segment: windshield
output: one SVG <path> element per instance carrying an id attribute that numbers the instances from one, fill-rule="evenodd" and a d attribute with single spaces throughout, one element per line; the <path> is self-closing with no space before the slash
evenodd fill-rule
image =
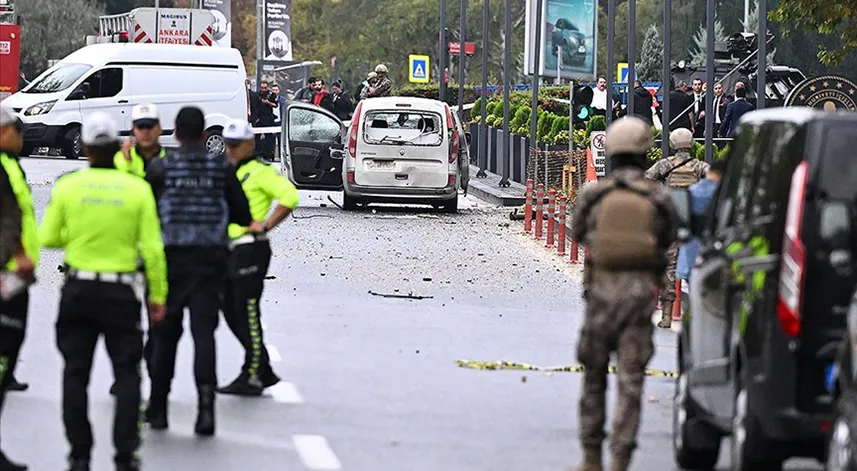
<path id="1" fill-rule="evenodd" d="M 73 85 L 79 78 L 93 67 L 86 64 L 66 63 L 64 64 L 58 64 L 56 68 L 39 77 L 30 84 L 22 93 L 51 93 L 61 91 L 66 89 Z"/>
<path id="2" fill-rule="evenodd" d="M 443 138 L 441 132 L 443 128 L 440 114 L 426 111 L 417 111 L 379 110 L 366 113 L 364 132 L 364 141 L 369 144 L 388 145 L 438 146 L 442 144 Z"/>

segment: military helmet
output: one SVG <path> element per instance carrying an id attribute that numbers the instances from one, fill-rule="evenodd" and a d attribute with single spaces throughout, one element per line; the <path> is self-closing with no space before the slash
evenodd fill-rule
<path id="1" fill-rule="evenodd" d="M 387 67 L 383 64 L 379 64 L 375 67 L 374 71 L 379 74 L 384 74 L 388 73 L 388 71 Z"/>
<path id="2" fill-rule="evenodd" d="M 373 79 L 377 77 L 377 73 L 373 71 L 374 72 L 370 72 L 367 76 L 368 79 Z"/>
<path id="3" fill-rule="evenodd" d="M 619 119 L 612 123 L 607 130 L 605 139 L 606 141 L 606 157 L 611 158 L 619 155 L 628 154 L 645 154 L 650 148 L 654 146 L 654 141 L 651 130 L 648 124 L 640 118 L 633 116 L 628 116 Z"/>
<path id="4" fill-rule="evenodd" d="M 673 150 L 683 150 L 692 148 L 693 144 L 693 135 L 691 131 L 685 128 L 680 128 L 671 132 L 669 138 L 670 145 Z"/>

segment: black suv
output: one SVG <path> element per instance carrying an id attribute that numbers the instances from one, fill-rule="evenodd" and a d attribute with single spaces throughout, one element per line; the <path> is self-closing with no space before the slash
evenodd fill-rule
<path id="1" fill-rule="evenodd" d="M 748 113 L 742 120 L 719 191 L 702 228 L 693 230 L 701 239 L 700 253 L 690 279 L 690 311 L 683 321 L 677 360 L 679 373 L 674 401 L 673 439 L 675 459 L 682 468 L 711 470 L 717 463 L 722 437 L 730 436 L 732 471 L 759 471 L 780 470 L 784 461 L 792 457 L 826 458 L 826 439 L 834 413 L 834 400 L 826 384 L 845 331 L 847 307 L 857 282 L 854 271 L 841 269 L 841 234 L 834 228 L 851 214 L 841 210 L 857 203 L 857 115 L 800 108 L 777 108 Z"/>

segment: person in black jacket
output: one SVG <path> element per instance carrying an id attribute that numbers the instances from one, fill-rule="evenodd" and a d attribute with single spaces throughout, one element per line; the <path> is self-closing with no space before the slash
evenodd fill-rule
<path id="1" fill-rule="evenodd" d="M 676 90 L 674 78 L 670 76 L 669 89 L 670 111 L 669 115 L 670 129 L 674 129 L 683 128 L 693 130 L 692 122 L 694 121 L 692 113 L 692 98 L 680 90 Z"/>
<path id="2" fill-rule="evenodd" d="M 345 121 L 351 119 L 354 110 L 354 106 L 349 97 L 344 93 L 341 82 L 338 81 L 333 83 L 331 87 L 334 112 L 339 119 Z"/>
<path id="3" fill-rule="evenodd" d="M 746 100 L 747 89 L 743 86 L 736 86 L 735 92 L 736 100 L 726 105 L 726 112 L 720 127 L 720 133 L 725 137 L 730 138 L 734 138 L 736 134 L 736 130 L 740 120 L 743 115 L 755 109 L 755 106 Z"/>
<path id="4" fill-rule="evenodd" d="M 153 342 L 151 392 L 145 419 L 153 429 L 166 429 L 168 425 L 167 403 L 174 372 L 178 342 L 182 334 L 183 312 L 186 307 L 190 309 L 190 322 L 195 348 L 194 372 L 198 391 L 198 414 L 195 429 L 196 435 L 211 436 L 215 431 L 214 397 L 217 383 L 214 333 L 218 324 L 229 254 L 227 225 L 231 222 L 246 226 L 252 231 L 262 232 L 261 224 L 252 220 L 248 202 L 234 171 L 225 155 L 208 153 L 204 148 L 205 122 L 203 112 L 197 107 L 185 107 L 179 111 L 176 120 L 175 135 L 180 144 L 180 148 L 149 164 L 146 177 L 156 195 L 167 262 L 169 290 L 166 315 L 163 321 L 152 329 Z"/>

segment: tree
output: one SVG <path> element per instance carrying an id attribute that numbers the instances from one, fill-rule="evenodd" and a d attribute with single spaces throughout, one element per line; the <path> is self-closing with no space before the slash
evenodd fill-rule
<path id="1" fill-rule="evenodd" d="M 21 68 L 29 77 L 35 77 L 47 68 L 48 60 L 58 60 L 85 45 L 87 35 L 98 34 L 98 17 L 105 13 L 103 7 L 94 0 L 65 0 L 61 3 L 54 0 L 27 0 L 16 5 L 18 12 L 24 20 L 24 26 L 22 27 Z"/>
<path id="2" fill-rule="evenodd" d="M 803 31 L 813 31 L 832 38 L 837 38 L 836 44 L 831 46 L 819 45 L 818 57 L 824 63 L 830 65 L 838 65 L 857 48 L 857 0 L 781 0 L 771 16 L 773 20 L 784 25 L 794 26 Z M 783 32 L 787 35 L 790 28 L 784 27 Z"/>
<path id="3" fill-rule="evenodd" d="M 636 64 L 637 75 L 640 80 L 644 82 L 650 82 L 659 81 L 662 77 L 663 60 L 664 44 L 656 25 L 652 24 L 646 31 L 646 35 L 644 40 L 640 57 L 640 61 Z"/>
<path id="4" fill-rule="evenodd" d="M 691 56 L 691 61 L 694 66 L 701 67 L 705 67 L 707 60 L 707 29 L 705 25 L 701 25 L 693 38 L 695 45 L 695 49 L 689 51 Z M 728 37 L 722 24 L 719 19 L 715 19 L 715 41 L 726 41 Z"/>
<path id="5" fill-rule="evenodd" d="M 750 32 L 757 32 L 759 23 L 759 16 L 758 1 L 756 1 L 753 7 L 750 12 L 746 23 L 742 20 L 742 25 L 745 31 Z M 776 48 L 774 48 L 768 52 L 766 61 L 768 65 L 774 64 L 776 51 Z"/>

